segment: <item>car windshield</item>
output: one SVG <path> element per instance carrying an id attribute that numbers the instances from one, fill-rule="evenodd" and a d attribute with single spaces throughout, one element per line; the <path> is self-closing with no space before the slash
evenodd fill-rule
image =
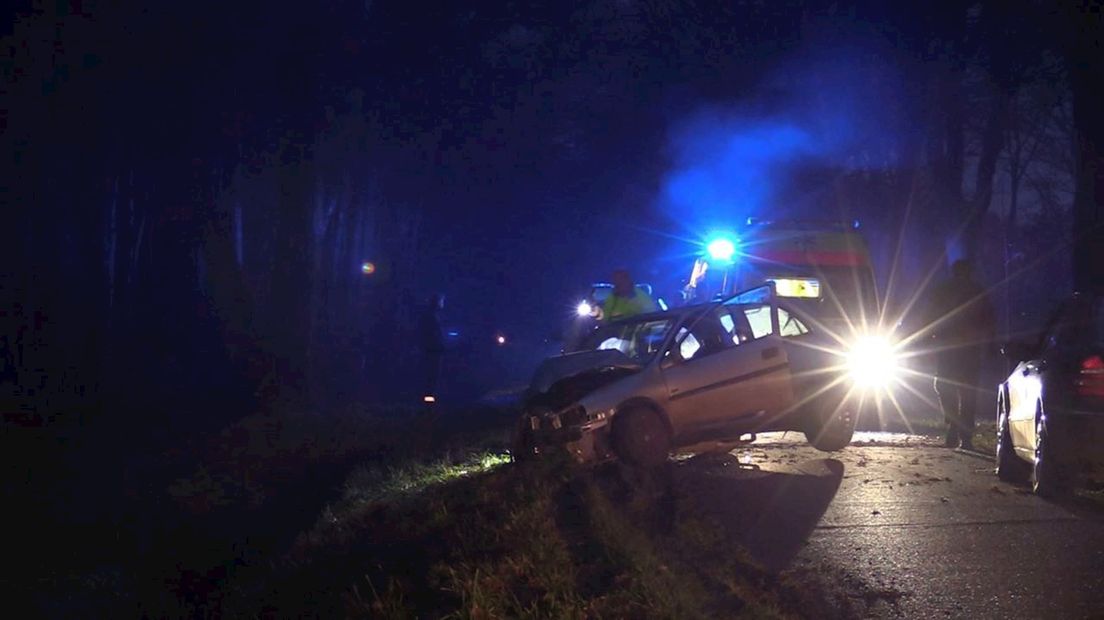
<path id="1" fill-rule="evenodd" d="M 600 350 L 617 349 L 636 362 L 645 363 L 650 360 L 659 352 L 673 325 L 673 320 L 669 318 L 651 318 L 651 319 L 619 321 L 599 327 L 584 340 L 580 350 Z"/>

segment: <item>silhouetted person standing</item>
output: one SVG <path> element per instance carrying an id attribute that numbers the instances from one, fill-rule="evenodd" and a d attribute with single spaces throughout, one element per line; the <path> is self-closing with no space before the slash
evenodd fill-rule
<path id="1" fill-rule="evenodd" d="M 995 316 L 984 289 L 975 281 L 970 262 L 958 259 L 952 266 L 952 277 L 934 289 L 926 318 L 932 337 L 935 354 L 936 371 L 935 388 L 947 426 L 945 444 L 949 447 L 962 447 L 971 450 L 975 419 L 975 404 L 982 361 L 994 334 Z"/>
<path id="2" fill-rule="evenodd" d="M 426 402 L 435 402 L 440 378 L 443 357 L 445 350 L 445 340 L 440 321 L 440 312 L 444 309 L 445 297 L 440 294 L 433 294 L 429 299 L 427 305 L 420 314 L 417 325 L 421 356 L 422 395 Z"/>

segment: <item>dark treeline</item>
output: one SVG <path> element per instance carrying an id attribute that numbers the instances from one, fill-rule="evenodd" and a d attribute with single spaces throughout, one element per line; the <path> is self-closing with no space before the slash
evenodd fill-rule
<path id="1" fill-rule="evenodd" d="M 282 400 L 323 404 L 342 398 L 387 399 L 409 365 L 405 331 L 425 292 L 448 283 L 483 293 L 460 293 L 465 305 L 507 306 L 519 329 L 539 330 L 565 297 L 562 281 L 579 281 L 615 260 L 603 235 L 622 221 L 652 228 L 665 222 L 653 204 L 668 165 L 664 156 L 667 127 L 702 103 L 738 102 L 782 56 L 847 36 L 854 24 L 875 32 L 900 76 L 910 130 L 880 151 L 856 149 L 847 160 L 806 166 L 793 178 L 829 187 L 828 204 L 805 209 L 859 215 L 871 221 L 884 272 L 898 254 L 908 291 L 948 254 L 976 256 L 997 281 L 1046 264 L 1056 282 L 1096 283 L 1102 196 L 1099 11 L 1092 3 L 992 2 L 905 6 L 876 2 L 676 3 L 595 1 L 582 3 L 511 3 L 496 7 L 447 3 L 333 2 L 299 5 L 37 2 L 17 14 L 7 36 L 3 127 L 5 192 L 0 359 L 15 407 L 30 401 L 41 413 L 80 412 L 91 419 L 161 430 L 215 424 Z M 364 259 L 379 266 L 370 279 L 360 272 Z M 1007 299 L 1027 304 L 1022 286 Z M 1077 242 L 1076 274 L 1067 257 Z M 637 261 L 646 249 L 625 251 Z"/>

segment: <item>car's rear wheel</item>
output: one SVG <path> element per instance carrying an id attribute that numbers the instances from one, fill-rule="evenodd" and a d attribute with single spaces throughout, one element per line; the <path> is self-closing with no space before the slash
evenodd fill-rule
<path id="1" fill-rule="evenodd" d="M 1066 488 L 1066 481 L 1055 459 L 1055 454 L 1045 418 L 1042 414 L 1041 405 L 1036 417 L 1035 448 L 1035 457 L 1031 477 L 1032 489 L 1038 495 L 1045 497 L 1054 497 L 1062 494 Z"/>
<path id="2" fill-rule="evenodd" d="M 998 395 L 998 423 L 995 462 L 995 472 L 1000 479 L 1009 482 L 1023 482 L 1026 477 L 1027 470 L 1024 462 L 1016 456 L 1012 443 L 1010 431 L 1007 404 L 1002 390 Z"/>
<path id="3" fill-rule="evenodd" d="M 837 451 L 846 447 L 851 443 L 857 422 L 857 411 L 851 407 L 838 408 L 825 409 L 815 417 L 812 425 L 804 433 L 808 442 L 815 448 L 822 451 Z"/>
<path id="4" fill-rule="evenodd" d="M 667 461 L 671 447 L 670 432 L 658 413 L 648 408 L 632 408 L 616 414 L 611 431 L 611 440 L 613 451 L 622 462 L 635 467 L 650 468 L 657 467 Z"/>

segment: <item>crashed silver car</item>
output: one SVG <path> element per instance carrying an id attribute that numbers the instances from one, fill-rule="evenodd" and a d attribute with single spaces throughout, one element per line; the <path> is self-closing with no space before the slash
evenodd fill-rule
<path id="1" fill-rule="evenodd" d="M 579 351 L 546 359 L 537 370 L 525 398 L 514 449 L 520 459 L 563 448 L 581 462 L 595 462 L 615 458 L 636 466 L 653 466 L 665 461 L 673 450 L 710 442 L 748 440 L 753 433 L 786 430 L 802 431 L 813 446 L 824 451 L 840 450 L 851 442 L 861 398 L 847 375 L 854 365 L 835 339 L 817 331 L 811 318 L 780 303 L 772 283 L 717 302 L 683 307 L 603 324 L 585 338 Z M 858 362 L 868 368 L 890 361 L 863 359 Z"/>

